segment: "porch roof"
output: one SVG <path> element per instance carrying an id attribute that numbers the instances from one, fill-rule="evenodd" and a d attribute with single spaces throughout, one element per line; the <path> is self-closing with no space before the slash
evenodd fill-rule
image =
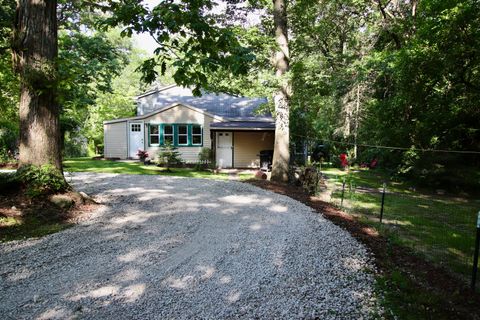
<path id="1" fill-rule="evenodd" d="M 214 122 L 210 123 L 210 130 L 228 130 L 230 131 L 235 130 L 275 130 L 275 123 L 270 121 L 228 121 L 226 122 Z"/>

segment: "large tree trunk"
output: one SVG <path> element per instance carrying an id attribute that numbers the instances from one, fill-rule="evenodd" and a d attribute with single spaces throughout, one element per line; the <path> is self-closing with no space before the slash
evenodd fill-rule
<path id="1" fill-rule="evenodd" d="M 19 113 L 20 117 L 20 157 L 19 166 L 32 165 L 41 165 L 50 164 L 62 171 L 60 140 L 59 109 L 56 99 L 56 82 L 57 70 L 56 61 L 58 50 L 57 33 L 56 0 L 18 0 L 13 43 L 13 56 L 16 70 L 20 75 L 21 87 Z"/>
<path id="2" fill-rule="evenodd" d="M 274 10 L 274 20 L 276 41 L 279 49 L 276 53 L 274 62 L 276 70 L 276 75 L 280 83 L 279 90 L 275 93 L 274 98 L 276 118 L 275 139 L 271 180 L 276 181 L 288 181 L 288 174 L 290 158 L 289 143 L 289 88 L 288 81 L 283 77 L 289 68 L 289 53 L 288 40 L 287 23 L 286 4 L 285 0 L 273 0 Z"/>

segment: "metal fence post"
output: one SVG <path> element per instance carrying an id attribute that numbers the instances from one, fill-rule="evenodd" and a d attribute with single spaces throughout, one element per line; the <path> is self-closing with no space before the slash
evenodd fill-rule
<path id="1" fill-rule="evenodd" d="M 344 177 L 342 185 L 341 204 L 340 205 L 341 209 L 343 209 L 344 194 L 345 190 L 345 186 L 346 182 Z"/>
<path id="2" fill-rule="evenodd" d="M 476 239 L 475 245 L 474 258 L 472 274 L 472 279 L 471 286 L 472 290 L 475 290 L 477 274 L 478 270 L 478 261 L 480 242 L 480 212 L 479 210 L 477 218 Z"/>
<path id="3" fill-rule="evenodd" d="M 386 192 L 386 184 L 384 181 L 383 186 L 382 196 L 381 203 L 380 219 L 380 223 L 382 223 L 384 210 L 385 190 Z"/>

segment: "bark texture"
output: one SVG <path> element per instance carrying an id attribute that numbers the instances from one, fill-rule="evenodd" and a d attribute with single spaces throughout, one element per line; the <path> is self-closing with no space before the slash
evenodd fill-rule
<path id="1" fill-rule="evenodd" d="M 15 68 L 21 78 L 21 87 L 19 111 L 20 119 L 20 157 L 19 166 L 52 164 L 61 171 L 62 169 L 60 139 L 59 114 L 59 108 L 56 98 L 56 83 L 57 71 L 56 60 L 58 52 L 56 7 L 57 7 L 57 0 L 18 0 L 12 49 Z"/>
<path id="2" fill-rule="evenodd" d="M 289 88 L 288 81 L 283 77 L 289 68 L 289 61 L 290 57 L 288 43 L 287 17 L 285 0 L 273 0 L 274 10 L 274 17 L 275 35 L 278 48 L 274 59 L 276 74 L 280 82 L 279 90 L 274 94 L 274 99 L 276 118 L 276 125 L 274 151 L 271 180 L 276 181 L 288 181 L 288 175 L 290 158 L 289 143 Z"/>

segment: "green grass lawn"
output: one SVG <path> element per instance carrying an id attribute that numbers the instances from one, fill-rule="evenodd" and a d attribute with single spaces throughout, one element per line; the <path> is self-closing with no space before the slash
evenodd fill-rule
<path id="1" fill-rule="evenodd" d="M 133 174 L 155 175 L 174 176 L 179 176 L 197 178 L 228 179 L 228 174 L 224 173 L 219 173 L 215 174 L 208 171 L 197 171 L 191 168 L 172 168 L 171 172 L 167 172 L 165 168 L 159 167 L 155 165 L 144 165 L 139 162 L 127 162 L 103 160 L 94 160 L 90 158 L 72 158 L 64 161 L 64 170 L 71 172 L 85 172 L 108 173 Z M 240 174 L 239 176 L 240 180 L 252 178 L 252 175 L 244 174 Z"/>
<path id="2" fill-rule="evenodd" d="M 325 200 L 340 206 L 343 180 L 347 180 L 343 204 L 344 210 L 356 216 L 361 220 L 376 227 L 382 233 L 388 236 L 394 242 L 412 248 L 416 252 L 439 265 L 440 264 L 468 282 L 472 267 L 477 213 L 480 209 L 480 202 L 474 199 L 436 194 L 425 190 L 421 192 L 412 189 L 412 185 L 407 182 L 394 181 L 390 179 L 387 173 L 380 170 L 359 170 L 347 172 L 332 168 L 327 168 L 323 172 L 327 177 L 327 189 L 320 196 Z M 375 190 L 380 190 L 383 182 L 387 182 L 387 191 L 384 210 L 383 223 L 379 224 L 379 216 L 381 204 L 381 193 Z M 368 187 L 370 192 L 355 191 L 359 187 Z"/>
<path id="3" fill-rule="evenodd" d="M 71 226 L 71 224 L 52 221 L 49 221 L 40 217 L 30 216 L 25 219 L 16 219 L 9 217 L 0 216 L 0 242 L 5 242 L 15 240 L 27 239 L 34 237 L 42 237 L 46 235 L 58 232 Z"/>

